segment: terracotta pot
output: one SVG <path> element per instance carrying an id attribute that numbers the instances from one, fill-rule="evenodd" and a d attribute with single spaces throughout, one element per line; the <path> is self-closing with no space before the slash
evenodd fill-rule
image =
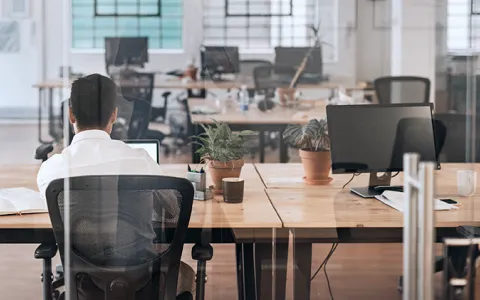
<path id="1" fill-rule="evenodd" d="M 222 179 L 231 177 L 236 178 L 240 177 L 241 171 L 244 164 L 244 159 L 227 162 L 213 161 L 208 161 L 208 171 L 211 177 L 215 190 L 217 194 L 222 194 Z"/>
<path id="2" fill-rule="evenodd" d="M 194 67 L 188 67 L 184 72 L 183 77 L 187 77 L 192 79 L 193 80 L 197 80 L 197 78 L 198 68 Z"/>
<path id="3" fill-rule="evenodd" d="M 295 102 L 295 96 L 296 88 L 278 88 L 277 90 L 279 97 L 281 106 L 282 105 L 288 105 Z"/>
<path id="4" fill-rule="evenodd" d="M 301 159 L 305 174 L 306 180 L 312 182 L 325 180 L 329 179 L 329 175 L 331 166 L 331 155 L 330 151 L 322 151 L 318 152 L 301 150 L 299 150 L 299 155 Z"/>

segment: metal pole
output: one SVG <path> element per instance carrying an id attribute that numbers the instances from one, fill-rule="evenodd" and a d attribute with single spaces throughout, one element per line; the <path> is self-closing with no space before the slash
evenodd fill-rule
<path id="1" fill-rule="evenodd" d="M 418 254 L 417 258 L 418 266 L 418 299 L 427 300 L 434 300 L 434 280 L 433 276 L 434 272 L 434 252 L 435 230 L 434 207 L 434 174 L 435 164 L 430 162 L 420 164 L 420 173 L 419 177 L 420 183 L 420 187 L 418 197 L 418 210 L 419 214 L 418 221 Z"/>
<path id="2" fill-rule="evenodd" d="M 418 175 L 418 170 L 419 154 L 404 154 L 404 185 L 405 197 L 404 220 L 404 263 L 403 296 L 404 300 L 434 300 L 433 280 L 434 268 L 434 251 L 435 231 L 434 227 L 435 223 L 434 218 L 434 175 L 435 163 L 420 163 L 420 172 Z"/>
<path id="3" fill-rule="evenodd" d="M 416 271 L 417 261 L 417 209 L 416 203 L 418 191 L 412 187 L 411 183 L 412 179 L 415 180 L 412 176 L 416 177 L 418 168 L 419 154 L 404 154 L 404 185 L 405 201 L 404 218 L 403 239 L 404 243 L 403 254 L 404 257 L 403 262 L 403 300 L 412 300 L 416 299 L 417 291 L 416 293 L 417 275 Z"/>

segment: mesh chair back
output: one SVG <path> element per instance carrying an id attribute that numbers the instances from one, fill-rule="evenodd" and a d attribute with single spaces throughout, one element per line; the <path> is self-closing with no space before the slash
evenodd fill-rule
<path id="1" fill-rule="evenodd" d="M 151 73 L 140 73 L 132 72 L 130 73 L 120 73 L 112 76 L 112 80 L 119 86 L 121 94 L 127 101 L 132 101 L 140 99 L 151 103 L 152 101 L 154 85 L 155 74 Z"/>
<path id="2" fill-rule="evenodd" d="M 442 123 L 438 122 L 437 120 L 433 120 L 421 118 L 408 118 L 400 121 L 398 125 L 393 150 L 391 162 L 391 166 L 402 166 L 404 153 L 423 153 L 426 149 L 430 149 L 433 143 L 434 147 L 436 161 L 440 162 L 439 157 L 445 142 L 446 130 Z M 427 128 L 428 126 L 432 126 L 433 133 L 433 137 L 421 128 Z M 422 135 L 419 134 L 421 131 Z"/>
<path id="3" fill-rule="evenodd" d="M 409 76 L 388 76 L 377 78 L 374 82 L 374 86 L 377 97 L 380 104 L 403 103 L 429 103 L 430 95 L 430 81 L 428 78 Z"/>
<path id="4" fill-rule="evenodd" d="M 273 78 L 273 73 L 274 69 L 273 65 L 267 65 L 259 66 L 254 69 L 254 81 L 255 91 L 261 94 L 264 94 L 268 97 L 273 97 L 278 84 L 276 82 Z"/>
<path id="5" fill-rule="evenodd" d="M 137 139 L 141 139 L 145 137 L 150 121 L 150 116 L 152 107 L 151 103 L 140 99 L 133 101 L 133 110 L 129 125 L 128 126 L 128 134 L 127 132 L 128 139 L 134 140 Z"/>
<path id="6" fill-rule="evenodd" d="M 473 153 L 473 157 L 470 151 L 467 157 L 467 139 L 472 140 L 472 136 L 468 134 L 467 126 L 471 128 L 471 123 L 472 117 L 462 114 L 436 114 L 434 117 L 436 121 L 442 123 L 446 130 L 445 144 L 440 155 L 440 160 L 443 162 L 456 162 L 458 163 L 471 162 L 473 158 L 474 162 L 480 162 L 480 118 L 473 119 L 475 131 L 475 137 L 473 143 L 475 143 L 475 153 Z"/>
<path id="7" fill-rule="evenodd" d="M 158 176 L 86 176 L 55 180 L 49 186 L 46 193 L 49 212 L 58 246 L 65 267 L 65 251 L 69 251 L 70 261 L 64 270 L 70 274 L 71 283 L 67 290 L 73 299 L 175 299 L 178 269 L 191 213 L 193 198 L 193 186 L 187 179 Z M 69 226 L 69 248 L 65 249 L 65 224 L 68 220 Z M 69 190 L 64 190 L 64 184 L 68 180 Z M 65 200 L 67 192 L 69 196 L 69 204 Z M 65 213 L 69 216 L 67 220 Z"/>
<path id="8" fill-rule="evenodd" d="M 273 66 L 273 65 L 270 61 L 264 60 L 241 60 L 240 63 L 240 75 L 243 77 L 248 77 L 253 79 L 254 73 L 255 68 L 263 66 Z"/>

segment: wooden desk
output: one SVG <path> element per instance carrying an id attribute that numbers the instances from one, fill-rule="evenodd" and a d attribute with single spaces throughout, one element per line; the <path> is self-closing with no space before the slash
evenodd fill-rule
<path id="1" fill-rule="evenodd" d="M 227 123 L 233 131 L 248 130 L 259 132 L 259 141 L 260 157 L 259 161 L 263 164 L 265 156 L 264 151 L 265 146 L 264 135 L 264 131 L 273 132 L 279 132 L 279 162 L 285 163 L 288 162 L 288 146 L 283 141 L 283 132 L 289 124 L 306 124 L 311 118 L 324 118 L 326 115 L 326 108 L 327 102 L 324 100 L 318 100 L 313 108 L 307 111 L 299 110 L 277 106 L 271 112 L 261 112 L 256 106 L 251 105 L 248 112 L 241 112 L 237 107 L 233 107 L 225 113 L 221 113 L 208 115 L 200 115 L 190 113 L 197 107 L 206 107 L 215 109 L 215 105 L 214 101 L 208 100 L 189 99 L 188 104 L 191 118 L 193 125 L 193 135 L 197 136 L 203 133 L 203 128 L 198 124 L 213 124 L 213 119 Z M 192 161 L 198 163 L 200 159 L 196 152 L 198 146 L 192 143 Z"/>
<path id="2" fill-rule="evenodd" d="M 242 176 L 246 181 L 244 202 L 240 204 L 228 204 L 224 202 L 221 196 L 216 196 L 215 199 L 207 201 L 194 201 L 189 228 L 249 228 L 253 229 L 260 228 L 281 228 L 282 224 L 278 216 L 272 206 L 264 190 L 263 184 L 252 164 L 246 164 L 242 170 Z M 10 166 L 4 165 L 0 167 L 0 188 L 17 187 L 21 186 L 36 189 L 36 174 L 38 170 L 38 165 Z M 27 229 L 34 229 L 39 228 L 50 229 L 51 225 L 48 214 L 28 214 L 21 216 L 0 216 L 0 229 L 8 229 L 12 228 Z M 185 177 L 187 166 L 182 164 L 180 165 L 163 165 L 162 169 L 165 175 L 180 177 Z"/>
<path id="3" fill-rule="evenodd" d="M 186 239 L 187 243 L 236 243 L 238 287 L 239 299 L 255 299 L 255 292 L 262 294 L 261 299 L 272 299 L 272 280 L 277 281 L 277 287 L 283 286 L 282 290 L 277 290 L 277 295 L 282 294 L 285 299 L 286 272 L 279 272 L 273 280 L 271 269 L 267 268 L 261 268 L 262 264 L 272 263 L 272 238 L 276 238 L 274 228 L 281 228 L 282 224 L 271 204 L 265 192 L 263 183 L 252 164 L 248 164 L 243 167 L 241 176 L 245 179 L 244 201 L 240 204 L 225 204 L 221 196 L 216 196 L 214 200 L 202 201 L 194 201 L 189 227 Z M 0 216 L 0 243 L 40 243 L 44 241 L 54 239 L 48 214 L 27 214 L 22 216 Z M 36 176 L 39 165 L 0 165 L 0 188 L 19 187 L 21 186 L 36 189 Z M 185 177 L 187 165 L 162 165 L 163 175 Z M 281 252 L 275 250 L 283 256 L 277 255 L 277 263 L 286 264 L 288 254 L 285 250 Z M 234 230 L 238 230 L 253 235 L 246 240 L 238 239 Z M 270 236 L 265 236 L 261 239 L 255 237 L 257 231 L 262 232 L 266 230 L 270 232 Z M 256 277 L 263 280 L 256 281 L 252 279 Z M 286 245 L 281 249 L 287 249 Z"/>
<path id="4" fill-rule="evenodd" d="M 303 174 L 302 164 L 259 164 L 255 165 L 267 188 L 267 194 L 285 226 L 293 233 L 294 255 L 294 299 L 309 299 L 310 291 L 312 243 L 354 242 L 369 243 L 394 242 L 402 244 L 403 214 L 375 199 L 364 199 L 349 192 L 349 187 L 359 187 L 368 185 L 368 174 L 363 174 L 357 177 L 344 189 L 341 187 L 351 179 L 351 174 L 333 175 L 334 180 L 327 186 L 308 186 L 301 181 Z M 453 198 L 460 204 L 458 210 L 446 211 L 439 211 L 435 212 L 437 241 L 441 241 L 444 237 L 455 235 L 455 228 L 461 225 L 473 225 L 480 226 L 480 190 L 474 196 L 464 198 L 456 196 L 457 186 L 456 174 L 459 169 L 473 169 L 480 173 L 480 164 L 442 164 L 442 170 L 436 172 L 436 198 Z M 403 173 L 392 179 L 392 184 L 400 186 L 403 182 Z"/>
<path id="5" fill-rule="evenodd" d="M 289 108 L 277 106 L 271 111 L 265 112 L 260 111 L 255 105 L 250 105 L 249 111 L 245 112 L 240 111 L 238 107 L 233 107 L 224 113 L 213 114 L 209 115 L 192 114 L 192 111 L 197 107 L 205 107 L 211 109 L 216 109 L 214 100 L 189 99 L 188 102 L 192 124 L 212 124 L 214 123 L 212 119 L 232 125 L 242 125 L 246 126 L 265 125 L 277 125 L 300 124 L 306 124 L 311 118 L 325 118 L 327 102 L 326 100 L 317 100 L 315 106 L 309 110 L 298 110 L 293 108 Z"/>
<path id="6" fill-rule="evenodd" d="M 196 80 L 186 83 L 176 78 L 168 78 L 155 79 L 154 88 L 163 89 L 224 89 L 241 88 L 243 84 L 250 88 L 254 88 L 253 78 L 239 78 L 228 81 Z M 315 84 L 300 84 L 296 86 L 301 89 L 333 89 L 341 86 L 346 88 L 348 90 L 363 90 L 363 84 L 353 84 L 349 81 L 343 78 L 338 78 L 330 81 L 326 81 Z M 62 79 L 52 79 L 36 83 L 32 87 L 39 89 L 57 89 L 66 87 Z M 74 81 L 71 79 L 70 84 Z"/>
<path id="7" fill-rule="evenodd" d="M 368 174 L 359 175 L 343 190 L 342 186 L 352 178 L 350 174 L 333 175 L 334 180 L 329 185 L 321 186 L 309 186 L 302 182 L 303 169 L 301 164 L 290 164 L 286 165 L 276 164 L 258 164 L 256 167 L 267 188 L 267 193 L 282 221 L 285 227 L 292 228 L 403 228 L 403 214 L 375 199 L 364 199 L 349 192 L 349 187 L 359 187 L 368 185 Z M 480 226 L 480 190 L 473 197 L 462 197 L 456 196 L 457 190 L 457 184 L 456 175 L 458 170 L 474 168 L 480 173 L 480 164 L 442 164 L 442 169 L 435 172 L 436 188 L 436 198 L 451 198 L 460 203 L 458 211 L 436 211 L 436 221 L 437 227 L 455 227 L 467 224 L 474 224 Z M 403 185 L 403 172 L 396 177 L 392 179 L 392 185 Z M 480 186 L 480 178 L 477 178 L 477 185 Z"/>

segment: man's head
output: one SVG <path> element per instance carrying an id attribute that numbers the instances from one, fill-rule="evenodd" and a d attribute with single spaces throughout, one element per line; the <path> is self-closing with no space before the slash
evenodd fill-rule
<path id="1" fill-rule="evenodd" d="M 103 130 L 110 134 L 112 130 L 112 127 L 115 122 L 117 115 L 117 86 L 112 80 L 107 77 L 97 74 L 93 74 L 82 78 L 73 82 L 71 90 L 70 103 L 70 121 L 74 127 L 75 133 L 86 130 L 98 129 Z"/>

